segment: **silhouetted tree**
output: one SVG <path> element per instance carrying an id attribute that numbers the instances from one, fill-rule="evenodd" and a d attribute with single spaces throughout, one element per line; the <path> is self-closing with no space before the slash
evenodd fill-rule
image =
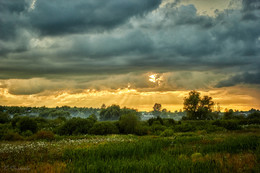
<path id="1" fill-rule="evenodd" d="M 186 110 L 187 114 L 187 119 L 200 120 L 211 119 L 210 113 L 212 112 L 212 107 L 214 106 L 214 102 L 213 102 L 211 97 L 207 96 L 205 96 L 202 98 L 200 97 L 200 93 L 194 90 L 190 92 L 189 91 L 189 96 L 184 98 L 184 110 Z"/>
<path id="2" fill-rule="evenodd" d="M 158 117 L 159 115 L 160 117 L 161 112 L 161 108 L 162 108 L 161 104 L 157 103 L 155 103 L 153 107 L 153 114 Z"/>
<path id="3" fill-rule="evenodd" d="M 101 107 L 101 109 L 106 109 L 106 105 L 104 104 L 102 104 Z"/>
<path id="4" fill-rule="evenodd" d="M 162 108 L 161 104 L 157 103 L 155 103 L 153 107 L 155 113 L 156 112 L 160 112 L 161 110 L 161 106 Z"/>

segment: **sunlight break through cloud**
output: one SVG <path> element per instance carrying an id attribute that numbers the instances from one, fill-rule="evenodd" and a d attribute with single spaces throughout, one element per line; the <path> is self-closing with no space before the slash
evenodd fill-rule
<path id="1" fill-rule="evenodd" d="M 35 7 L 37 0 L 33 0 L 30 6 L 29 10 L 31 11 L 35 9 Z"/>

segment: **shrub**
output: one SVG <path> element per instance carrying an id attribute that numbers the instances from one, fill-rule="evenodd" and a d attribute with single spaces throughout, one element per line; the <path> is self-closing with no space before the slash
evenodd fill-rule
<path id="1" fill-rule="evenodd" d="M 120 131 L 125 134 L 133 134 L 135 131 L 135 129 L 139 122 L 138 118 L 135 113 L 131 113 L 123 115 L 120 118 L 119 123 Z"/>
<path id="2" fill-rule="evenodd" d="M 18 122 L 18 128 L 21 132 L 25 132 L 25 131 L 29 130 L 34 133 L 37 132 L 38 127 L 36 121 L 34 119 L 27 117 L 22 117 Z"/>
<path id="3" fill-rule="evenodd" d="M 173 136 L 174 135 L 174 131 L 171 129 L 167 129 L 163 131 L 160 135 L 160 136 L 165 137 Z"/>
<path id="4" fill-rule="evenodd" d="M 99 122 L 95 123 L 91 129 L 89 131 L 90 134 L 101 135 L 114 134 L 118 134 L 119 132 L 118 128 L 114 123 L 110 122 Z"/>
<path id="5" fill-rule="evenodd" d="M 191 125 L 190 123 L 185 123 L 178 125 L 174 126 L 174 131 L 177 132 L 186 132 L 195 131 L 196 129 L 196 127 Z"/>
<path id="6" fill-rule="evenodd" d="M 0 139 L 2 139 L 2 138 L 9 130 L 10 128 L 11 130 L 10 124 L 0 124 Z"/>
<path id="7" fill-rule="evenodd" d="M 33 135 L 33 133 L 29 130 L 27 130 L 23 132 L 22 133 L 21 135 L 25 137 L 28 137 Z"/>
<path id="8" fill-rule="evenodd" d="M 202 161 L 203 157 L 201 153 L 195 153 L 191 155 L 191 158 L 193 162 Z"/>
<path id="9" fill-rule="evenodd" d="M 95 122 L 98 120 L 96 115 L 95 114 L 91 114 L 88 118 L 89 119 L 91 119 Z"/>
<path id="10" fill-rule="evenodd" d="M 153 133 L 157 135 L 157 134 L 160 135 L 160 133 L 164 131 L 167 127 L 164 126 L 158 123 L 157 125 L 157 123 L 153 123 L 153 124 L 150 128 Z"/>
<path id="11" fill-rule="evenodd" d="M 208 125 L 204 127 L 205 131 L 209 133 L 215 132 L 218 131 L 223 131 L 226 129 L 223 127 L 219 127 L 215 125 Z"/>
<path id="12" fill-rule="evenodd" d="M 58 128 L 57 133 L 61 135 L 65 135 L 80 134 L 87 134 L 89 130 L 93 127 L 94 123 L 95 122 L 90 119 L 76 118 L 72 118 L 66 122 L 62 126 Z"/>
<path id="13" fill-rule="evenodd" d="M 137 135 L 141 136 L 149 134 L 150 128 L 148 126 L 139 124 L 135 127 L 135 132 L 133 132 Z"/>
<path id="14" fill-rule="evenodd" d="M 159 124 L 164 125 L 163 119 L 158 116 L 156 117 L 158 118 L 152 118 L 147 121 L 149 125 L 150 126 L 151 126 L 155 123 L 158 123 L 156 124 L 161 123 Z"/>
<path id="15" fill-rule="evenodd" d="M 54 133 L 50 131 L 38 131 L 36 134 L 36 139 L 52 140 L 56 139 L 55 138 Z"/>
<path id="16" fill-rule="evenodd" d="M 260 119 L 249 119 L 248 122 L 248 124 L 260 124 Z"/>
<path id="17" fill-rule="evenodd" d="M 10 121 L 10 115 L 6 113 L 0 112 L 0 123 L 4 123 L 2 124 L 7 123 Z"/>
<path id="18" fill-rule="evenodd" d="M 175 124 L 175 123 L 174 119 L 168 119 L 170 118 L 166 119 L 163 119 L 163 124 L 169 127 L 170 126 L 176 125 Z"/>
<path id="19" fill-rule="evenodd" d="M 235 120 L 221 120 L 223 121 L 218 120 L 214 122 L 211 124 L 215 125 L 219 127 L 223 127 L 228 130 L 240 130 L 241 128 L 241 126 L 239 126 L 239 122 Z"/>
<path id="20" fill-rule="evenodd" d="M 250 119 L 260 119 L 260 112 L 254 112 L 250 114 L 249 114 L 247 118 Z"/>
<path id="21" fill-rule="evenodd" d="M 11 141 L 23 140 L 23 137 L 18 134 L 17 132 L 12 132 L 11 131 L 7 132 L 7 133 L 3 135 L 2 139 L 4 140 Z"/>
<path id="22" fill-rule="evenodd" d="M 17 128 L 19 120 L 23 117 L 20 116 L 16 116 L 12 118 L 11 123 L 13 128 Z"/>
<path id="23" fill-rule="evenodd" d="M 233 121 L 226 121 L 228 122 L 224 123 L 224 128 L 226 128 L 228 130 L 240 130 L 241 128 L 238 123 L 239 122 Z"/>

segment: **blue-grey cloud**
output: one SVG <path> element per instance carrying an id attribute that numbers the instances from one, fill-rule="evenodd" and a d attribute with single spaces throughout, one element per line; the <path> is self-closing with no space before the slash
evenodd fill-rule
<path id="1" fill-rule="evenodd" d="M 17 29 L 23 25 L 24 21 L 21 16 L 23 15 L 21 15 L 27 8 L 27 4 L 25 0 L 13 0 L 11 1 L 0 1 L 0 40 L 4 40 L 13 39 L 15 38 L 17 33 L 16 34 Z"/>
<path id="2" fill-rule="evenodd" d="M 255 72 L 260 65 L 260 37 L 259 0 L 243 1 L 240 9 L 228 9 L 216 12 L 215 16 L 200 15 L 193 4 L 183 5 L 179 0 L 164 6 L 159 6 L 162 1 L 136 1 L 123 1 L 115 0 L 107 1 L 91 0 L 85 1 L 81 0 L 64 2 L 60 0 L 56 0 L 51 2 L 40 0 L 36 2 L 34 10 L 29 10 L 30 6 L 29 1 L 16 1 L 12 3 L 0 2 L 0 25 L 5 24 L 9 27 L 3 27 L 0 34 L 0 78 L 4 79 L 19 78 L 64 78 L 76 76 L 98 76 L 106 74 L 121 75 L 135 71 L 137 75 L 144 74 L 151 71 L 160 73 L 186 71 L 204 74 L 205 83 L 200 80 L 203 85 L 210 79 L 205 76 L 210 71 L 218 76 L 217 88 L 241 83 L 256 84 L 244 78 L 249 70 L 248 75 L 254 75 L 259 73 L 251 73 L 252 68 Z M 173 89 L 178 78 L 171 77 L 168 83 Z M 224 76 L 229 77 L 227 81 L 220 78 Z M 183 81 L 178 87 L 186 85 Z M 137 86 L 148 86 L 145 84 L 138 84 Z M 245 74 L 235 77 L 237 73 Z M 235 84 L 234 79 L 240 81 Z M 209 84 L 217 83 L 215 80 Z"/>
<path id="3" fill-rule="evenodd" d="M 260 85 L 260 72 L 255 73 L 251 73 L 247 72 L 239 75 L 235 75 L 225 80 L 220 81 L 216 86 L 217 87 L 227 87 L 234 86 L 238 84 L 253 84 Z"/>
<path id="4" fill-rule="evenodd" d="M 126 22 L 130 18 L 133 16 L 137 16 L 142 15 L 156 8 L 160 5 L 161 1 L 159 0 L 130 0 L 132 1 L 124 0 L 108 0 L 110 1 L 102 0 L 78 0 L 74 1 L 54 0 L 52 1 L 38 0 L 36 6 L 35 10 L 28 14 L 32 26 L 40 31 L 43 35 L 59 35 L 69 33 L 96 32 L 105 31 Z"/>
<path id="5" fill-rule="evenodd" d="M 260 1 L 258 0 L 244 0 L 242 1 L 243 7 L 243 14 L 244 12 L 242 19 L 244 20 L 248 20 L 257 21 L 260 17 L 260 12 L 259 14 L 260 6 Z"/>
<path id="6" fill-rule="evenodd" d="M 130 1 L 124 0 L 112 0 L 108 1 L 102 0 L 88 0 L 86 1 L 82 0 L 70 1 L 56 0 L 50 1 L 40 0 L 36 0 L 34 9 L 30 9 L 30 1 L 22 0 L 16 0 L 12 1 L 0 1 L 0 24 L 1 26 L 0 39 L 5 39 L 8 37 L 13 37 L 16 29 L 20 27 L 26 27 L 29 29 L 35 30 L 41 34 L 46 35 L 56 35 L 87 32 L 91 31 L 96 32 L 105 31 L 126 22 L 130 18 L 134 16 L 139 16 L 143 15 L 159 6 L 161 2 L 160 0 L 145 0 L 141 1 L 135 0 Z"/>

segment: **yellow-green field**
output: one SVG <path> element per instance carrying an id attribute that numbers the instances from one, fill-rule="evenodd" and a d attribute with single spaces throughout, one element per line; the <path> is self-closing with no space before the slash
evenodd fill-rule
<path id="1" fill-rule="evenodd" d="M 0 150 L 1 172 L 260 172 L 259 164 L 260 156 L 260 134 L 258 129 L 248 131 L 224 132 L 208 134 L 202 131 L 194 133 L 175 133 L 171 136 L 167 137 L 149 136 L 119 135 L 97 136 L 76 136 L 64 137 L 51 141 L 38 140 L 34 141 L 17 141 L 13 142 L 1 141 L 0 146 Z"/>

